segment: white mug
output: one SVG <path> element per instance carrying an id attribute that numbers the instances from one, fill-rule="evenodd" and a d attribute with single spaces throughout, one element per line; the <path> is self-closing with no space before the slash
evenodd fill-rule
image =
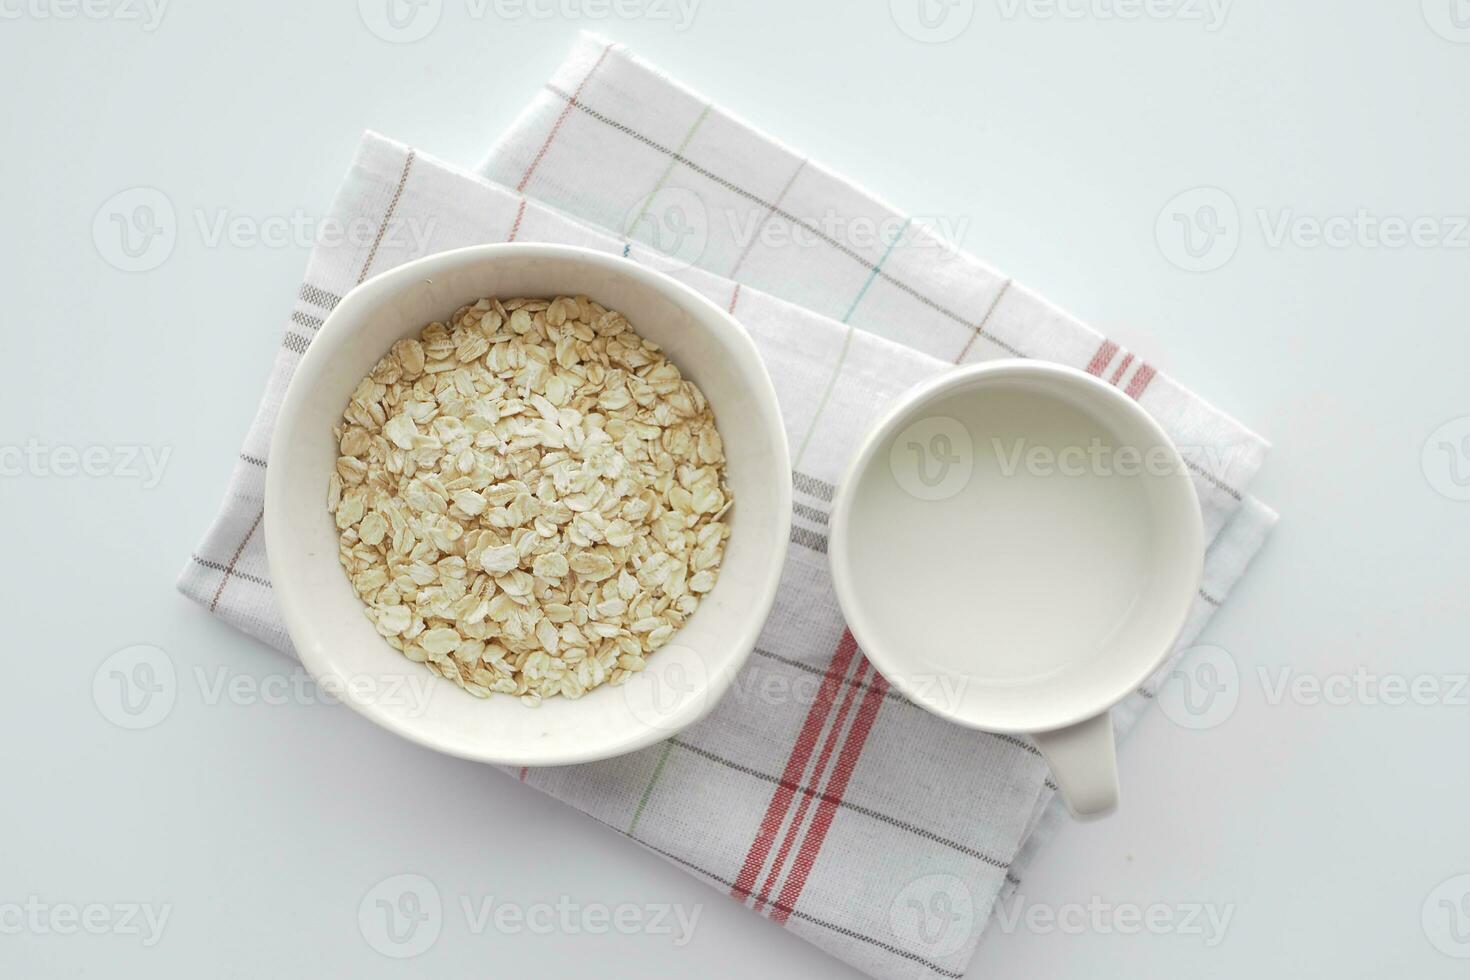
<path id="1" fill-rule="evenodd" d="M 1071 368 L 1035 361 L 1006 360 L 955 370 L 906 394 L 869 433 L 839 488 L 831 516 L 830 561 L 836 594 L 853 636 L 876 669 L 907 698 L 951 722 L 990 732 L 1032 735 L 1073 815 L 1096 816 L 1114 809 L 1119 793 L 1110 709 L 1155 672 L 1174 645 L 1198 591 L 1203 559 L 1203 531 L 1198 499 L 1182 458 L 1160 426 L 1130 397 L 1097 377 Z"/>

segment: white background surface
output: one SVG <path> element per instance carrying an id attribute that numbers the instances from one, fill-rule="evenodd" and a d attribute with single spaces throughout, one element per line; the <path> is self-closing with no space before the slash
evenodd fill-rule
<path id="1" fill-rule="evenodd" d="M 47 476 L 30 463 L 0 480 L 5 532 L 0 578 L 8 674 L 0 690 L 0 763 L 8 787 L 0 821 L 0 903 L 171 905 L 161 941 L 146 949 L 138 935 L 47 935 L 0 917 L 0 971 L 7 976 L 502 976 L 852 976 L 852 971 L 567 808 L 491 772 L 406 745 L 340 707 L 211 696 L 219 679 L 293 676 L 287 663 L 175 594 L 172 581 L 215 510 L 298 287 L 308 248 L 209 244 L 205 231 L 221 214 L 253 223 L 324 212 L 362 129 L 371 128 L 470 166 L 554 69 L 580 26 L 607 33 L 731 109 L 914 213 L 962 223 L 964 245 L 1041 290 L 1270 437 L 1277 447 L 1255 489 L 1284 515 L 1279 529 L 1204 639 L 1228 651 L 1240 673 L 1235 712 L 1216 728 L 1188 732 L 1154 711 L 1124 746 L 1122 811 L 1104 822 L 1066 828 L 1025 878 L 1026 903 L 1212 904 L 1233 914 L 1222 943 L 1196 936 L 1026 930 L 988 936 L 970 970 L 975 977 L 1463 976 L 1467 964 L 1435 949 L 1420 920 L 1431 890 L 1470 869 L 1465 691 L 1470 505 L 1435 492 L 1420 455 L 1438 425 L 1470 413 L 1467 241 L 1384 249 L 1356 231 L 1346 247 L 1270 241 L 1281 216 L 1435 218 L 1443 238 L 1468 209 L 1470 48 L 1447 26 L 1455 0 L 1373 3 L 1236 1 L 1216 30 L 1184 16 L 1108 19 L 1118 0 L 1064 0 L 1063 9 L 974 0 L 973 22 L 949 43 L 923 44 L 898 30 L 886 2 L 703 2 L 687 31 L 661 20 L 473 16 L 469 0 L 444 0 L 439 28 L 417 44 L 389 44 L 369 33 L 353 3 L 177 3 L 154 28 L 116 17 L 65 19 L 65 0 L 0 0 L 5 379 L 0 385 L 0 446 L 146 446 L 170 452 L 162 480 Z M 695 937 L 472 934 L 458 901 L 700 904 Z M 447 903 L 442 936 L 420 959 L 395 962 L 372 950 L 358 930 L 357 906 L 375 882 L 401 871 L 427 875 Z M 107 656 L 134 643 L 160 646 L 179 668 L 179 698 L 166 720 L 142 732 L 118 729 L 93 704 L 92 677 Z M 164 191 L 181 219 L 172 257 L 152 272 L 121 273 L 93 245 L 92 218 L 112 195 L 143 184 Z M 1173 195 L 1202 185 L 1224 189 L 1239 209 L 1240 248 L 1223 269 L 1191 274 L 1170 264 L 1154 223 Z M 1265 684 L 1286 667 L 1315 679 L 1349 673 L 1434 679 L 1436 704 L 1272 702 Z M 1431 450 L 1431 469 L 1443 486 L 1470 454 Z M 1427 910 L 1441 931 L 1451 923 L 1436 899 Z"/>

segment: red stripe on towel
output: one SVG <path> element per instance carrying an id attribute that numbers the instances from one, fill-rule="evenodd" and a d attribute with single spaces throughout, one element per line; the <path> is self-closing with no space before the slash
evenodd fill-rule
<path id="1" fill-rule="evenodd" d="M 608 44 L 587 74 L 580 83 L 565 107 L 553 125 L 545 141 L 528 167 L 516 188 L 517 192 L 523 192 L 569 115 L 578 104 L 578 100 L 585 86 L 603 62 L 614 45 Z"/>
<path id="2" fill-rule="evenodd" d="M 1125 393 L 1130 397 L 1136 400 L 1141 396 L 1155 376 L 1157 371 L 1150 365 L 1144 362 L 1139 368 L 1127 387 Z"/>
<path id="3" fill-rule="evenodd" d="M 828 762 L 842 732 L 842 728 L 863 678 L 868 661 L 864 658 L 859 661 L 853 683 L 849 686 L 825 740 L 817 761 L 790 825 L 770 869 L 764 886 L 756 897 L 755 910 L 760 911 L 784 869 L 788 857 L 801 831 L 806 812 L 813 798 L 820 792 L 822 780 L 826 772 Z"/>
<path id="4" fill-rule="evenodd" d="M 794 793 L 826 720 L 831 711 L 836 691 L 856 653 L 856 643 L 849 632 L 844 631 L 815 698 L 791 751 L 780 782 L 773 794 L 741 870 L 731 890 L 732 897 L 742 901 L 750 895 L 791 804 Z"/>
<path id="5" fill-rule="evenodd" d="M 888 684 L 882 676 L 875 672 L 844 744 L 832 778 L 827 786 L 792 870 L 774 906 L 772 920 L 784 924 L 794 908 L 820 852 L 836 813 L 886 695 Z"/>
<path id="6" fill-rule="evenodd" d="M 1085 369 L 1088 373 L 1099 376 L 1111 361 L 1118 350 L 1118 345 L 1112 341 L 1104 340 Z"/>

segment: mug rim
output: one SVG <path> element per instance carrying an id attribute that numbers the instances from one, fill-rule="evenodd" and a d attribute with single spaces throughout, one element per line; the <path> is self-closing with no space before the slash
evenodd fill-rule
<path id="1" fill-rule="evenodd" d="M 833 501 L 829 547 L 829 564 L 838 605 L 859 648 L 885 679 L 922 709 L 964 727 L 1005 734 L 1025 734 L 1062 729 L 1099 716 L 1127 697 L 1162 665 L 1173 649 L 1189 615 L 1203 575 L 1203 521 L 1197 493 L 1179 451 L 1160 423 L 1132 398 L 1099 377 L 1067 365 L 1026 359 L 1009 358 L 956 368 L 909 390 L 870 428 L 845 471 Z M 1159 652 L 1140 667 L 1119 675 L 1119 684 L 1099 688 L 1104 692 L 1081 708 L 1038 724 L 993 724 L 931 701 L 910 687 L 901 664 L 870 630 L 852 580 L 848 541 L 851 528 L 851 509 L 859 479 L 889 436 L 930 403 L 982 380 L 1008 377 L 1059 380 L 1087 392 L 1089 402 L 1079 406 L 1096 418 L 1094 404 L 1099 398 L 1113 401 L 1170 453 L 1170 482 L 1188 497 L 1194 520 L 1180 522 L 1193 573 L 1176 587 L 1180 598 L 1168 619 L 1170 641 L 1160 644 Z"/>

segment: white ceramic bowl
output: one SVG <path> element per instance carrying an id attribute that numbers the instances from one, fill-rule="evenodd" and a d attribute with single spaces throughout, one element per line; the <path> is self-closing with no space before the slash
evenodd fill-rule
<path id="1" fill-rule="evenodd" d="M 712 708 L 752 649 L 773 601 L 789 536 L 791 501 L 788 448 L 774 389 L 749 335 L 723 311 L 677 281 L 621 258 L 572 247 L 532 244 L 474 246 L 427 257 L 378 275 L 349 292 L 326 319 L 295 373 L 282 405 L 271 445 L 265 497 L 265 533 L 274 590 L 299 657 L 318 681 L 381 726 L 430 748 L 473 760 L 516 766 L 562 765 L 608 758 L 644 747 L 687 727 Z M 354 388 L 392 344 L 481 297 L 549 296 L 581 293 L 624 314 L 642 335 L 660 344 L 680 370 L 706 393 L 724 441 L 734 505 L 729 515 L 731 532 L 718 582 L 670 644 L 650 657 L 647 668 L 619 687 L 604 685 L 576 701 L 553 697 L 534 710 L 507 695 L 478 700 L 395 652 L 376 632 L 338 562 L 338 533 L 326 507 L 326 487 L 338 453 L 332 432 Z"/>

